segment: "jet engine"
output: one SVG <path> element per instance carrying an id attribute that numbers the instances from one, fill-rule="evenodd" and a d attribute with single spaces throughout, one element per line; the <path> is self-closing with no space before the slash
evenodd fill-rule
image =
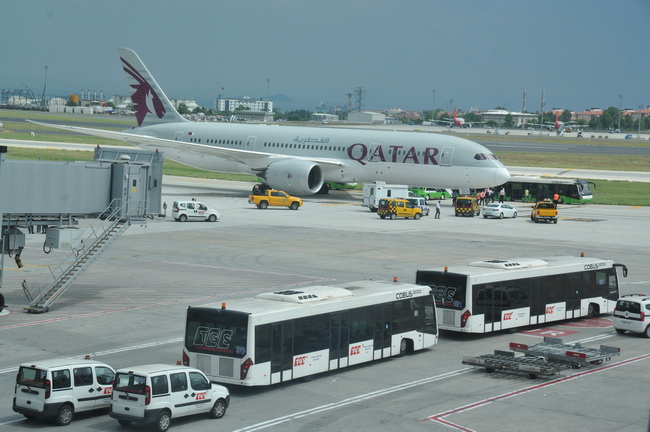
<path id="1" fill-rule="evenodd" d="M 272 188 L 282 190 L 290 194 L 302 195 L 315 194 L 320 190 L 324 182 L 324 177 L 323 168 L 318 164 L 312 161 L 291 159 L 287 159 L 271 163 L 267 169 L 264 177 L 266 181 Z"/>

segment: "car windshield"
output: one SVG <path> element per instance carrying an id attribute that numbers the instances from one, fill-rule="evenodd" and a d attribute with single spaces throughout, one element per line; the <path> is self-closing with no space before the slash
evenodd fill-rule
<path id="1" fill-rule="evenodd" d="M 488 208 L 497 208 L 500 206 L 497 204 L 489 204 L 485 207 Z"/>

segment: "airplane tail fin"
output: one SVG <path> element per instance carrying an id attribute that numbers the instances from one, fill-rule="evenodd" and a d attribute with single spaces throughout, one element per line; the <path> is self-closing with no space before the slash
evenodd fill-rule
<path id="1" fill-rule="evenodd" d="M 131 98 L 137 120 L 138 126 L 145 126 L 170 122 L 178 122 L 187 121 L 176 110 L 137 54 L 131 49 L 119 47 L 118 50 L 128 84 L 131 89 Z"/>
<path id="2" fill-rule="evenodd" d="M 457 119 L 457 114 L 456 107 L 454 107 L 453 116 L 453 120 L 456 121 Z"/>

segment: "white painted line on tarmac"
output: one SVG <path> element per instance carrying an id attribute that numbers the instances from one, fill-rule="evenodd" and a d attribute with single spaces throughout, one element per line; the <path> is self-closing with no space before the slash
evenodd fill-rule
<path id="1" fill-rule="evenodd" d="M 98 351 L 93 353 L 68 357 L 66 358 L 75 359 L 84 359 L 86 355 L 90 355 L 93 358 L 100 356 L 124 352 L 154 347 L 167 344 L 181 342 L 183 341 L 183 337 L 179 337 L 170 339 L 146 343 L 119 348 L 112 349 L 104 351 Z M 18 371 L 19 367 L 15 366 L 16 367 L 12 367 L 0 369 L 0 374 L 9 373 Z"/>
<path id="2" fill-rule="evenodd" d="M 259 430 L 285 423 L 289 421 L 316 414 L 326 411 L 336 409 L 366 400 L 415 387 L 450 378 L 472 371 L 475 368 L 467 368 L 415 381 L 360 395 L 337 402 L 324 405 L 262 422 L 233 431 L 234 432 L 250 432 Z"/>

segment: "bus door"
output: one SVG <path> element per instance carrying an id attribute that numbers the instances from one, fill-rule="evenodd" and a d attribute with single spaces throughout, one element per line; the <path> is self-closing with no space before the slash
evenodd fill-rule
<path id="1" fill-rule="evenodd" d="M 293 321 L 278 323 L 272 324 L 272 340 L 271 363 L 271 385 L 292 379 L 293 351 Z"/>
<path id="2" fill-rule="evenodd" d="M 383 304 L 381 305 L 376 305 L 374 313 L 375 317 L 374 350 L 374 359 L 379 359 L 389 357 L 391 356 L 392 323 L 392 304 Z"/>
<path id="3" fill-rule="evenodd" d="M 474 290 L 475 294 L 474 299 L 474 314 L 482 313 L 484 316 L 484 332 L 496 331 L 501 329 L 502 295 L 502 291 L 489 284 L 474 285 Z"/>
<path id="4" fill-rule="evenodd" d="M 330 314 L 330 362 L 329 369 L 332 370 L 348 366 L 348 348 L 349 344 L 348 321 L 348 311 Z"/>

